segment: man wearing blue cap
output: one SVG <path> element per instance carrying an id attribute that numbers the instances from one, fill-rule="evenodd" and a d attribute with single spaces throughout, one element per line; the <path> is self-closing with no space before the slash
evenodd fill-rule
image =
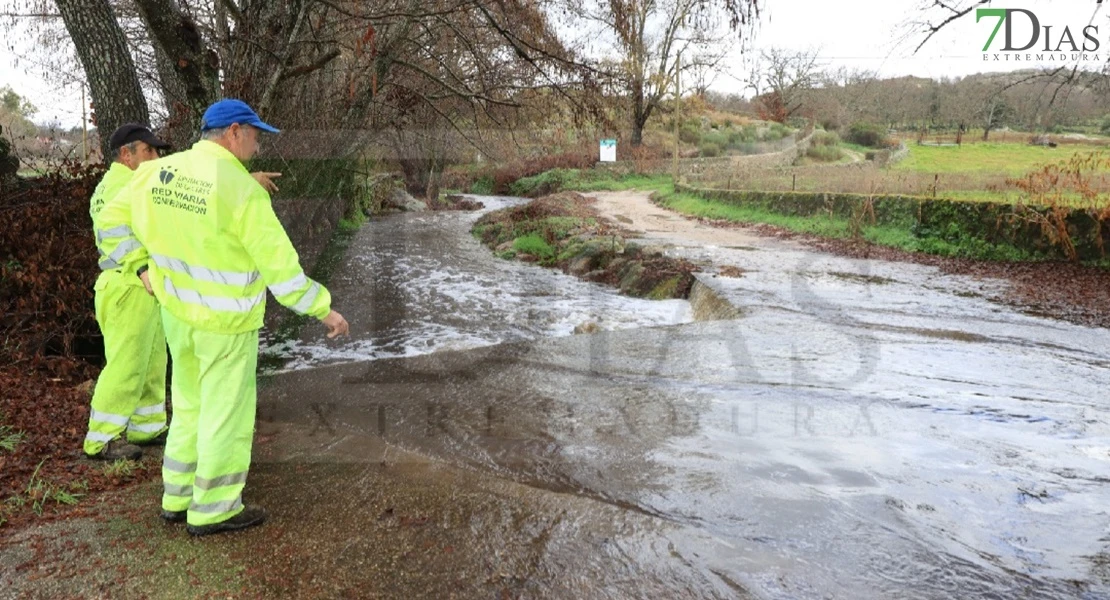
<path id="1" fill-rule="evenodd" d="M 172 389 L 174 413 L 164 453 L 162 517 L 171 522 L 187 521 L 189 533 L 197 536 L 246 528 L 262 523 L 267 513 L 257 506 L 244 507 L 241 497 L 250 463 L 255 414 L 258 331 L 262 327 L 267 287 L 278 301 L 298 313 L 316 317 L 326 325 L 329 339 L 349 332 L 346 320 L 331 308 L 330 292 L 302 272 L 297 254 L 272 209 L 269 196 L 243 165 L 257 152 L 260 132 L 278 133 L 241 100 L 216 101 L 203 115 L 202 139 L 189 150 L 145 165 L 137 171 L 127 189 L 103 209 L 101 219 L 106 227 L 126 225 L 133 231 L 135 251 L 127 260 L 146 260 L 136 272 L 160 302 L 166 338 L 173 358 Z"/>

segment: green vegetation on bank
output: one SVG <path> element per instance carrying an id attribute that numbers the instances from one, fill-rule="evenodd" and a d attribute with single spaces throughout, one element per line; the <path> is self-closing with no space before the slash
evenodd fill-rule
<path id="1" fill-rule="evenodd" d="M 687 216 L 749 224 L 766 224 L 799 233 L 834 239 L 860 239 L 877 245 L 937 255 L 991 260 L 1028 261 L 1042 258 L 1035 254 L 1004 243 L 998 244 L 965 234 L 957 229 L 937 232 L 917 232 L 905 227 L 866 224 L 863 220 L 836 216 L 804 216 L 786 215 L 758 206 L 746 206 L 707 199 L 691 192 L 675 192 L 672 185 L 669 190 L 653 193 L 653 200 L 659 205 Z"/>
<path id="2" fill-rule="evenodd" d="M 637 190 L 654 191 L 661 190 L 672 183 L 672 176 L 661 174 L 622 174 L 603 169 L 552 169 L 535 176 L 522 178 L 512 184 L 510 188 L 513 195 L 524 196 L 535 196 L 562 191 L 606 191 Z"/>

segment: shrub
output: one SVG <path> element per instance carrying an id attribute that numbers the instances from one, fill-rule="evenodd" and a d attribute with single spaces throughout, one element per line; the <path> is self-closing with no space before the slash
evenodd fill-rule
<path id="1" fill-rule="evenodd" d="M 719 145 L 711 142 L 701 144 L 700 149 L 700 156 L 705 157 L 715 157 L 720 155 L 721 149 Z"/>
<path id="2" fill-rule="evenodd" d="M 812 146 L 836 147 L 840 142 L 840 137 L 837 133 L 829 131 L 819 131 L 814 133 L 811 143 Z"/>
<path id="3" fill-rule="evenodd" d="M 486 174 L 480 177 L 469 186 L 469 192 L 474 194 L 489 195 L 494 192 L 494 185 L 493 176 Z"/>
<path id="4" fill-rule="evenodd" d="M 729 140 L 729 136 L 725 132 L 713 131 L 702 136 L 701 141 L 702 144 L 713 144 L 721 148 L 727 147 Z"/>
<path id="5" fill-rule="evenodd" d="M 1101 122 L 1100 128 L 1100 132 L 1105 135 L 1110 135 L 1110 113 L 1109 115 L 1104 116 Z"/>
<path id="6" fill-rule="evenodd" d="M 508 192 L 515 196 L 538 197 L 552 193 L 560 189 L 565 182 L 573 176 L 573 171 L 566 169 L 553 169 L 536 175 L 523 177 L 510 183 L 508 187 Z"/>
<path id="7" fill-rule="evenodd" d="M 701 133 L 697 127 L 689 124 L 686 124 L 680 129 L 679 136 L 680 140 L 684 143 L 696 143 L 700 141 L 701 137 Z"/>
<path id="8" fill-rule="evenodd" d="M 70 163 L 37 179 L 17 182 L 15 190 L 0 192 L 6 224 L 0 231 L 0 301 L 4 308 L 0 332 L 0 365 L 18 365 L 23 369 L 53 370 L 57 377 L 69 377 L 77 368 L 90 369 L 90 364 L 71 360 L 85 357 L 97 361 L 96 344 L 100 342 L 100 333 L 93 314 L 93 284 L 99 274 L 95 268 L 97 257 L 88 210 L 90 197 L 104 171 L 99 165 L 90 167 Z"/>
<path id="9" fill-rule="evenodd" d="M 839 147 L 826 145 L 812 145 L 807 151 L 806 156 L 814 160 L 822 162 L 834 162 L 840 160 L 843 156 L 843 152 Z"/>
<path id="10" fill-rule="evenodd" d="M 784 124 L 775 122 L 777 123 L 773 123 L 763 138 L 768 141 L 773 141 L 781 139 L 788 136 L 790 132 L 789 128 Z"/>
<path id="11" fill-rule="evenodd" d="M 850 142 L 869 147 L 876 148 L 881 148 L 889 144 L 888 142 L 886 130 L 883 126 L 871 123 L 859 122 L 851 125 L 847 138 Z"/>
<path id="12" fill-rule="evenodd" d="M 515 182 L 523 178 L 533 176 L 554 169 L 582 169 L 591 168 L 597 159 L 593 153 L 584 150 L 579 152 L 571 152 L 533 157 L 507 164 L 495 170 L 492 176 L 493 194 L 506 194 L 510 192 L 510 186 Z"/>

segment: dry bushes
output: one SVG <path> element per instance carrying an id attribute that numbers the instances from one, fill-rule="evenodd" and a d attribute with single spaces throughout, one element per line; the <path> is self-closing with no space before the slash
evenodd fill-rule
<path id="1" fill-rule="evenodd" d="M 1039 226 L 1042 236 L 1054 246 L 1059 247 L 1072 262 L 1080 260 L 1077 244 L 1089 244 L 1096 247 L 1100 255 L 1105 256 L 1106 223 L 1110 218 L 1110 201 L 1103 185 L 1106 171 L 1110 169 L 1110 158 L 1100 152 L 1084 155 L 1076 155 L 1064 163 L 1048 165 L 1021 178 L 1007 180 L 1009 184 L 1021 190 L 1028 199 L 1028 204 L 1015 205 L 1013 214 L 1015 219 Z M 1089 231 L 1080 231 L 1072 217 L 1077 210 L 1087 214 L 1093 224 Z"/>
<path id="2" fill-rule="evenodd" d="M 38 515 L 51 516 L 89 493 L 129 484 L 157 475 L 157 460 L 153 458 L 134 469 L 112 471 L 82 458 L 81 445 L 87 425 L 90 386 L 77 384 L 95 378 L 102 355 L 93 309 L 93 284 L 98 274 L 88 201 L 104 169 L 72 165 L 34 180 L 19 180 L 0 188 L 0 366 L 0 436 L 7 443 L 0 447 L 0 524 L 20 524 Z"/>
<path id="3" fill-rule="evenodd" d="M 75 381 L 87 378 L 95 369 L 78 358 L 95 356 L 99 333 L 93 311 L 93 284 L 98 274 L 89 208 L 89 199 L 103 171 L 100 167 L 69 165 L 66 169 L 7 187 L 0 192 L 0 266 L 0 337 L 0 364 L 17 365 L 29 371 L 38 371 Z"/>

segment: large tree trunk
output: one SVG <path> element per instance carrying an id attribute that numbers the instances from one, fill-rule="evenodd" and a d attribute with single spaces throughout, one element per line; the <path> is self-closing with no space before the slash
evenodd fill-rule
<path id="1" fill-rule="evenodd" d="M 185 94 L 181 115 L 178 123 L 171 122 L 171 138 L 180 139 L 198 130 L 203 112 L 208 105 L 220 98 L 219 59 L 217 53 L 208 48 L 197 25 L 172 0 L 136 0 L 135 4 L 149 31 L 155 45 L 159 46 L 169 60 L 177 80 L 176 84 Z"/>
<path id="2" fill-rule="evenodd" d="M 101 150 L 106 161 L 110 159 L 108 152 L 108 141 L 112 132 L 122 124 L 133 122 L 149 124 L 149 111 L 138 80 L 134 63 L 126 44 L 126 40 L 108 0 L 56 0 L 57 6 L 73 42 L 89 82 Z"/>
<path id="3" fill-rule="evenodd" d="M 175 152 L 188 149 L 197 138 L 197 130 L 195 126 L 193 110 L 187 102 L 187 93 L 183 82 L 178 76 L 173 62 L 159 44 L 153 44 L 158 77 L 165 105 L 167 118 L 165 129 L 162 133 L 163 139 L 172 145 Z"/>
<path id="4" fill-rule="evenodd" d="M 646 112 L 644 93 L 644 85 L 643 81 L 635 81 L 633 84 L 632 129 L 631 136 L 631 146 L 636 147 L 642 145 L 642 137 L 647 118 Z"/>

